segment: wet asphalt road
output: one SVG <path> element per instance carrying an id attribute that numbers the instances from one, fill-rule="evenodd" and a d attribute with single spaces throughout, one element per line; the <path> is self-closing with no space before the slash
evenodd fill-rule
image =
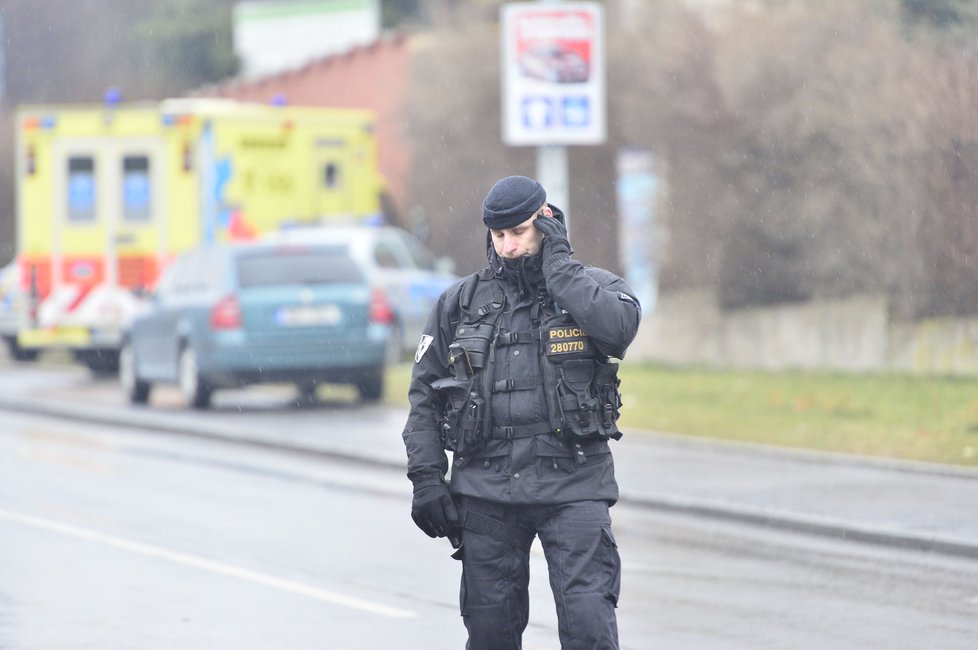
<path id="1" fill-rule="evenodd" d="M 400 472 L 141 431 L 0 412 L 0 648 L 263 648 L 462 648 L 465 635 L 456 611 L 458 569 L 445 542 L 428 540 L 409 521 L 409 488 Z M 978 633 L 978 563 L 664 514 L 619 505 L 612 511 L 625 566 L 620 621 L 623 648 L 705 649 L 748 648 L 974 648 Z M 352 419 L 371 427 L 372 413 L 343 403 L 306 412 L 269 402 L 259 409 L 288 427 L 318 427 L 327 432 Z M 557 648 L 555 622 L 542 557 L 533 555 L 531 617 L 525 648 Z"/>

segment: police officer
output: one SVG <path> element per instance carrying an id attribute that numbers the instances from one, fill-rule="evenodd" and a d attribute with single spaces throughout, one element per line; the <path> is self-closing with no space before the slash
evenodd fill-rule
<path id="1" fill-rule="evenodd" d="M 616 424 L 620 402 L 616 363 L 635 336 L 642 314 L 637 300 L 625 281 L 608 271 L 574 261 L 561 210 L 548 203 L 541 183 L 520 175 L 498 180 L 483 201 L 483 220 L 487 228 L 488 266 L 445 290 L 432 311 L 417 349 L 409 393 L 411 409 L 403 434 L 413 489 L 412 519 L 430 537 L 449 537 L 462 564 L 460 607 L 472 650 L 518 649 L 528 620 L 529 551 L 534 537 L 539 537 L 546 557 L 557 610 L 562 649 L 619 648 L 616 615 L 621 566 L 608 508 L 619 498 L 608 440 L 621 437 Z M 452 451 L 451 473 L 446 451 Z"/>

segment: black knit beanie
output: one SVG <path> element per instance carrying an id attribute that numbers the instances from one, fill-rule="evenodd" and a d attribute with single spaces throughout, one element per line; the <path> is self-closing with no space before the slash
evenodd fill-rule
<path id="1" fill-rule="evenodd" d="M 488 229 L 499 230 L 514 227 L 530 218 L 546 201 L 546 192 L 539 182 L 524 176 L 510 176 L 497 181 L 490 190 L 483 203 L 483 220 Z"/>

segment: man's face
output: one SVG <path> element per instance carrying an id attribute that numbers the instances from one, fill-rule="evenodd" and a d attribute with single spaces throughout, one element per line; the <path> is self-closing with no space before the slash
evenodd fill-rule
<path id="1" fill-rule="evenodd" d="M 542 212 L 538 211 L 527 220 L 511 228 L 499 230 L 491 229 L 490 231 L 493 244 L 496 252 L 500 257 L 513 259 L 537 254 L 540 250 L 543 234 L 533 225 L 533 221 L 538 218 L 547 218 L 539 216 Z"/>

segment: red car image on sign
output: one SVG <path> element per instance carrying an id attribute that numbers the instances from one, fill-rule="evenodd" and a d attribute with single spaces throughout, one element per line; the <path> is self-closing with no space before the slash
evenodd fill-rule
<path id="1" fill-rule="evenodd" d="M 522 51 L 518 57 L 520 71 L 523 76 L 553 83 L 579 83 L 586 82 L 589 77 L 589 64 L 586 58 L 570 47 L 557 42 L 546 42 L 537 44 Z"/>

